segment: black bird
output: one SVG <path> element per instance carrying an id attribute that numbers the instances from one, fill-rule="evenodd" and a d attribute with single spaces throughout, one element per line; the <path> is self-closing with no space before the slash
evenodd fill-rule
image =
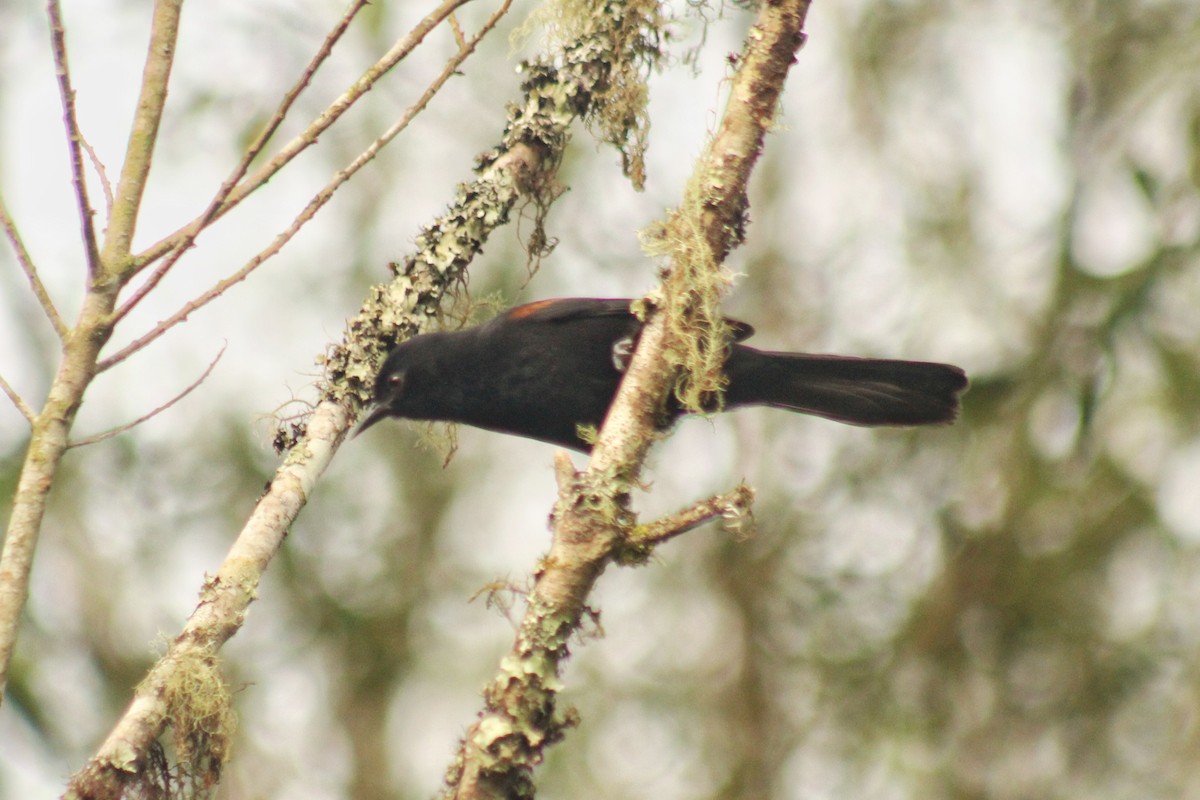
<path id="1" fill-rule="evenodd" d="M 642 324 L 630 311 L 631 300 L 576 298 L 543 300 L 518 306 L 479 326 L 460 331 L 426 333 L 401 343 L 389 353 L 375 381 L 374 409 L 358 428 L 358 434 L 386 417 L 457 422 L 534 439 L 586 452 L 591 448 L 577 433 L 579 425 L 600 427 L 617 390 Z M 855 425 L 907 426 L 953 422 L 968 379 L 959 367 L 937 363 L 762 351 L 739 343 L 753 335 L 750 325 L 729 320 L 734 339 L 724 368 L 729 382 L 724 397 L 725 409 L 756 405 L 783 408 Z M 664 413 L 664 429 L 684 413 L 673 397 Z"/>

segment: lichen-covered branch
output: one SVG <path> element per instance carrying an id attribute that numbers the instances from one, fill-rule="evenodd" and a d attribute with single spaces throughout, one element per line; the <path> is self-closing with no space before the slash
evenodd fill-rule
<path id="1" fill-rule="evenodd" d="M 73 777 L 65 797 L 75 800 L 122 797 L 126 787 L 153 785 L 153 775 L 146 774 L 157 738 L 169 724 L 175 732 L 195 730 L 197 720 L 187 714 L 201 708 L 205 717 L 223 720 L 227 717 L 191 695 L 198 685 L 212 690 L 212 657 L 241 626 L 265 568 L 279 548 L 290 525 L 302 509 L 322 472 L 328 466 L 351 421 L 346 411 L 335 404 L 327 403 L 313 420 L 303 447 L 295 449 L 277 472 L 216 574 L 207 580 L 202 589 L 199 603 L 181 632 L 139 686 L 128 709 L 86 766 Z M 196 758 L 215 779 L 219 774 L 227 736 L 220 737 L 221 748 Z"/>
<path id="2" fill-rule="evenodd" d="M 804 38 L 803 25 L 809 3 L 805 0 L 785 0 L 762 4 L 756 24 L 750 30 L 719 130 L 699 161 L 682 204 L 663 226 L 671 260 L 661 296 L 654 299 L 667 310 L 651 312 L 632 362 L 595 445 L 589 467 L 580 474 L 559 460 L 559 497 L 555 510 L 551 550 L 541 563 L 517 639 L 485 693 L 485 707 L 464 738 L 451 772 L 447 798 L 525 798 L 534 796 L 532 774 L 549 744 L 559 740 L 574 720 L 556 709 L 560 665 L 568 653 L 568 641 L 587 615 L 586 598 L 608 562 L 626 550 L 635 519 L 629 499 L 647 449 L 655 437 L 657 411 L 678 374 L 667 357 L 673 338 L 695 334 L 696 322 L 680 325 L 679 312 L 695 304 L 680 300 L 696 293 L 709 294 L 699 305 L 714 303 L 721 282 L 716 275 L 726 254 L 743 239 L 748 177 L 770 126 L 786 75 Z"/>

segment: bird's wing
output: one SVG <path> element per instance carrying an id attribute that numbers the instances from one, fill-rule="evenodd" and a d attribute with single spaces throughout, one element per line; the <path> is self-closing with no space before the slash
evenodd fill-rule
<path id="1" fill-rule="evenodd" d="M 556 322 L 585 318 L 616 316 L 633 317 L 630 307 L 632 300 L 620 298 L 560 298 L 536 301 L 514 307 L 501 315 L 501 319 Z M 737 320 L 726 318 L 726 322 L 730 328 L 734 341 L 741 342 L 753 335 L 755 329 L 750 325 Z"/>
<path id="2" fill-rule="evenodd" d="M 609 316 L 621 316 L 632 317 L 629 299 L 561 298 L 536 301 L 514 307 L 503 314 L 502 319 L 510 320 L 555 322 L 586 318 Z"/>

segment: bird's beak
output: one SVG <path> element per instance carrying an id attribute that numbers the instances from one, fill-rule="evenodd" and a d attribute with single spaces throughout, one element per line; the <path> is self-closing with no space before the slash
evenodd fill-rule
<path id="1" fill-rule="evenodd" d="M 362 420 L 350 438 L 356 438 L 366 430 L 389 415 L 389 410 L 387 405 L 377 405 L 366 418 Z"/>

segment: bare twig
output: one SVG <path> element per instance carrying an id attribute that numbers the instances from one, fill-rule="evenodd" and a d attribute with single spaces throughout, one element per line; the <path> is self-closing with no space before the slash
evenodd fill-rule
<path id="1" fill-rule="evenodd" d="M 206 380 L 213 370 L 225 351 L 227 346 L 223 346 L 201 375 L 195 381 L 169 401 L 143 416 L 128 423 L 82 440 L 69 442 L 67 448 L 82 447 L 100 442 L 129 430 L 138 425 L 145 422 L 174 405 L 189 394 Z"/>
<path id="2" fill-rule="evenodd" d="M 7 395 L 14 405 L 27 420 L 32 424 L 36 418 L 36 414 L 25 402 L 20 396 L 2 376 L 0 376 L 0 389 Z"/>
<path id="3" fill-rule="evenodd" d="M 465 42 L 458 52 L 449 60 L 442 71 L 427 88 L 418 101 L 408 108 L 399 120 L 388 129 L 315 195 L 290 225 L 240 269 L 185 305 L 145 334 L 98 364 L 97 371 L 104 371 L 119 363 L 157 339 L 171 328 L 187 319 L 190 314 L 218 297 L 232 286 L 246 278 L 263 263 L 282 249 L 332 196 L 335 191 L 371 160 L 391 141 L 411 123 L 412 119 L 424 109 L 444 84 L 470 55 L 483 37 L 490 32 L 511 6 L 512 0 L 505 0 L 474 37 Z"/>
<path id="4" fill-rule="evenodd" d="M 465 47 L 466 45 L 465 37 L 456 15 L 452 13 L 448 18 L 448 22 L 453 32 L 456 44 L 461 48 Z"/>
<path id="5" fill-rule="evenodd" d="M 673 514 L 662 517 L 649 524 L 637 527 L 628 535 L 628 543 L 635 547 L 645 547 L 659 544 L 696 528 L 717 518 L 721 518 L 733 528 L 740 530 L 750 518 L 754 490 L 747 485 L 741 484 L 730 491 L 714 496 Z"/>
<path id="6" fill-rule="evenodd" d="M 105 197 L 106 217 L 111 217 L 114 199 L 112 186 L 107 173 L 105 166 L 86 138 L 81 135 L 80 142 L 85 151 L 100 182 Z"/>
<path id="7" fill-rule="evenodd" d="M 330 32 L 297 81 L 285 95 L 271 118 L 248 148 L 239 162 L 221 185 L 205 210 L 171 251 L 169 255 L 118 309 L 114 322 L 119 322 L 153 289 L 191 246 L 199 234 L 217 218 L 230 194 L 241 180 L 252 162 L 261 152 L 283 121 L 297 98 L 310 83 L 317 70 L 325 62 L 353 19 L 369 0 L 356 0 Z"/>
<path id="8" fill-rule="evenodd" d="M 69 331 L 40 279 L 39 274 L 6 207 L 2 195 L 0 195 L 0 224 L 4 229 L 12 247 L 17 260 L 28 280 L 35 296 L 60 339 L 65 340 Z"/>
<path id="9" fill-rule="evenodd" d="M 384 75 L 423 41 L 424 37 L 453 11 L 470 0 L 445 0 L 426 16 L 309 125 L 307 129 L 282 148 L 274 157 L 230 192 L 215 214 L 214 219 L 225 214 L 271 178 L 284 166 L 309 146 Z M 134 258 L 134 265 L 138 269 L 176 248 L 199 229 L 205 218 L 201 216 L 152 245 Z"/>
<path id="10" fill-rule="evenodd" d="M 51 42 L 69 150 L 73 184 L 76 197 L 89 274 L 96 278 L 100 273 L 100 255 L 94 225 L 94 212 L 88 198 L 86 180 L 83 169 L 82 138 L 75 108 L 75 93 L 71 83 L 61 10 L 58 0 L 48 0 L 47 9 L 50 24 Z"/>

